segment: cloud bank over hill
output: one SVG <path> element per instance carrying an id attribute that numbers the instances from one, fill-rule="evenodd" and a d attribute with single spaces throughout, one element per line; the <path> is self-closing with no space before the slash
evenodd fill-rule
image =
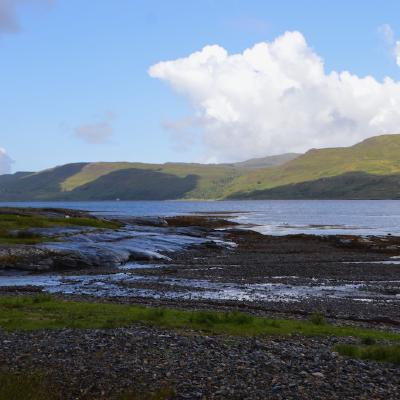
<path id="1" fill-rule="evenodd" d="M 271 42 L 259 43 L 239 54 L 230 54 L 223 48 L 217 45 L 208 46 L 184 58 L 161 62 L 150 67 L 149 75 L 169 83 L 176 92 L 189 100 L 194 109 L 193 123 L 197 129 L 201 126 L 202 138 L 210 161 L 228 161 L 293 151 L 301 152 L 313 147 L 346 146 L 380 133 L 398 133 L 400 124 L 400 83 L 386 77 L 381 83 L 371 76 L 360 77 L 347 71 L 325 71 L 322 58 L 314 52 L 299 31 L 285 33 Z M 188 136 L 194 130 L 187 127 Z"/>
<path id="2" fill-rule="evenodd" d="M 6 152 L 6 150 L 0 147 L 0 175 L 8 173 L 10 173 L 11 169 L 12 160 L 8 155 Z"/>

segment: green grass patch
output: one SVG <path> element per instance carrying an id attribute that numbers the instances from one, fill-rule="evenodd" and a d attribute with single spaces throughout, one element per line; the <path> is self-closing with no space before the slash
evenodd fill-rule
<path id="1" fill-rule="evenodd" d="M 28 297 L 0 297 L 0 328 L 7 330 L 24 330 L 47 329 L 76 328 L 80 329 L 99 328 L 112 328 L 128 326 L 137 323 L 166 328 L 179 329 L 190 329 L 210 333 L 248 336 L 263 335 L 275 335 L 288 336 L 292 335 L 315 336 L 329 336 L 367 338 L 372 338 L 376 340 L 387 340 L 400 341 L 400 334 L 384 331 L 353 327 L 332 325 L 328 323 L 316 324 L 311 321 L 287 320 L 281 320 L 258 317 L 236 311 L 230 312 L 202 311 L 186 311 L 167 308 L 152 308 L 134 305 L 128 305 L 65 301 L 53 298 L 47 295 Z"/>
<path id="2" fill-rule="evenodd" d="M 343 345 L 338 345 L 334 348 L 339 354 L 353 358 L 356 358 L 364 360 L 372 360 L 380 362 L 386 362 L 395 364 L 400 365 L 400 345 L 380 345 L 376 344 L 368 345 L 353 345 L 341 344 Z"/>
<path id="3" fill-rule="evenodd" d="M 51 385 L 45 376 L 39 373 L 22 373 L 0 372 L 0 400 L 54 400 L 63 398 L 53 385 Z"/>
<path id="4" fill-rule="evenodd" d="M 7 214 L 0 214 L 0 244 L 35 244 L 47 241 L 50 241 L 48 237 L 43 236 L 30 232 L 29 229 L 34 228 L 43 228 L 64 227 L 73 226 L 92 227 L 102 229 L 116 229 L 120 227 L 119 223 L 112 221 L 101 220 L 96 218 L 86 217 L 80 217 L 60 218 L 62 217 L 52 218 L 34 214 L 30 215 L 11 214 L 5 213 Z"/>
<path id="5" fill-rule="evenodd" d="M 309 319 L 310 322 L 315 325 L 323 325 L 326 323 L 325 316 L 320 312 L 316 312 L 312 314 Z"/>
<path id="6" fill-rule="evenodd" d="M 69 395 L 69 388 L 62 388 L 52 383 L 50 378 L 43 373 L 34 371 L 20 372 L 0 371 L 0 400 L 61 400 L 66 398 L 65 394 Z M 152 390 L 142 390 L 134 387 L 124 390 L 121 394 L 115 393 L 112 398 L 118 400 L 169 400 L 175 398 L 176 392 L 173 386 L 164 382 L 159 388 Z M 84 399 L 99 399 L 94 395 L 85 395 Z M 67 394 L 62 392 L 67 390 Z"/>
<path id="7" fill-rule="evenodd" d="M 8 214 L 0 214 L 0 228 L 6 230 L 36 228 L 48 228 L 60 226 L 84 226 L 100 228 L 117 228 L 121 226 L 117 222 L 88 217 L 63 217 L 65 218 L 57 217 L 49 217 L 38 215 L 30 215 Z"/>

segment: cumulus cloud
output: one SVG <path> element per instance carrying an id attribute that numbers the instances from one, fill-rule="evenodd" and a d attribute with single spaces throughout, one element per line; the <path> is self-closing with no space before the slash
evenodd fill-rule
<path id="1" fill-rule="evenodd" d="M 400 83 L 388 77 L 381 82 L 370 76 L 360 77 L 347 71 L 325 71 L 323 61 L 308 44 L 299 31 L 285 33 L 271 42 L 259 43 L 239 54 L 230 54 L 223 48 L 217 45 L 208 46 L 184 58 L 161 62 L 149 68 L 150 76 L 168 82 L 176 92 L 188 99 L 193 106 L 197 124 L 202 124 L 202 138 L 209 160 L 228 161 L 292 151 L 303 151 L 315 147 L 340 146 L 350 145 L 365 138 L 382 133 L 395 133 L 400 131 Z"/>
<path id="2" fill-rule="evenodd" d="M 11 171 L 11 166 L 13 162 L 11 158 L 8 155 L 5 149 L 0 147 L 0 175 L 10 173 Z"/>
<path id="3" fill-rule="evenodd" d="M 397 64 L 400 68 L 400 41 L 396 41 L 395 48 L 394 52 L 395 50 L 396 62 Z"/>
<path id="4" fill-rule="evenodd" d="M 0 0 L 0 33 L 14 33 L 20 31 L 20 25 L 18 21 L 17 14 L 17 8 L 21 5 L 27 4 L 48 5 L 52 4 L 54 0 Z"/>
<path id="5" fill-rule="evenodd" d="M 395 37 L 395 33 L 391 26 L 388 24 L 383 24 L 378 28 L 378 32 L 380 33 L 389 49 L 390 49 L 390 53 L 395 57 L 396 64 L 400 67 L 400 40 L 396 40 Z"/>
<path id="6" fill-rule="evenodd" d="M 112 135 L 113 129 L 111 125 L 107 122 L 101 122 L 97 123 L 89 124 L 84 124 L 76 128 L 75 132 L 77 136 L 81 138 L 87 142 L 93 144 L 100 144 L 106 142 L 108 138 Z"/>
<path id="7" fill-rule="evenodd" d="M 385 42 L 390 45 L 392 45 L 394 42 L 395 38 L 394 31 L 390 25 L 388 24 L 384 24 L 378 27 L 378 31 L 382 37 Z"/>
<path id="8" fill-rule="evenodd" d="M 101 144 L 106 143 L 113 134 L 112 120 L 115 118 L 115 113 L 108 111 L 104 116 L 102 120 L 96 122 L 83 124 L 75 128 L 74 133 L 75 131 L 76 136 L 90 144 Z"/>

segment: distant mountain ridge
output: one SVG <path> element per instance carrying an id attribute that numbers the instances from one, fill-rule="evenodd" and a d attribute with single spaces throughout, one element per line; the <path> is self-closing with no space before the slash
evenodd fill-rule
<path id="1" fill-rule="evenodd" d="M 225 197 L 224 189 L 229 183 L 246 172 L 255 168 L 255 163 L 261 167 L 278 165 L 299 155 L 296 154 L 286 154 L 281 156 L 266 157 L 255 161 L 249 160 L 239 163 L 221 164 L 176 163 L 154 164 L 121 162 L 72 163 L 36 172 L 20 172 L 10 175 L 0 175 L 0 201 L 78 200 L 142 200 L 191 199 L 213 199 Z"/>
<path id="2" fill-rule="evenodd" d="M 400 199 L 400 134 L 374 136 L 350 147 L 313 149 L 302 155 L 291 153 L 254 159 L 236 163 L 224 164 L 171 163 L 157 164 L 118 162 L 77 163 L 64 165 L 38 172 L 20 172 L 10 175 L 0 175 L 0 201 L 69 200 L 157 200 L 180 199 L 321 199 Z"/>
<path id="3" fill-rule="evenodd" d="M 241 168 L 254 169 L 264 168 L 277 166 L 281 165 L 298 157 L 302 154 L 298 153 L 286 153 L 281 155 L 269 156 L 260 158 L 256 158 L 240 162 L 233 163 L 234 165 Z"/>

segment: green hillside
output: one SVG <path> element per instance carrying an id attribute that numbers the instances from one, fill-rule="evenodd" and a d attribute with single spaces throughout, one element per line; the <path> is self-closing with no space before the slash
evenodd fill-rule
<path id="1" fill-rule="evenodd" d="M 237 199 L 271 200 L 296 199 L 369 199 L 373 200 L 382 199 L 400 199 L 400 174 L 396 175 L 375 175 L 362 172 L 351 172 L 334 177 L 324 178 L 316 180 L 280 186 L 274 188 L 233 195 L 232 198 Z"/>
<path id="2" fill-rule="evenodd" d="M 353 146 L 341 148 L 314 149 L 295 159 L 277 167 L 265 169 L 258 169 L 238 178 L 227 187 L 227 195 L 249 192 L 277 187 L 290 184 L 316 180 L 325 177 L 331 177 L 341 175 L 350 172 L 363 172 L 376 175 L 391 175 L 400 174 L 400 135 L 383 135 L 370 138 Z"/>
<path id="3" fill-rule="evenodd" d="M 80 195 L 84 189 L 93 191 L 94 198 L 98 197 L 94 193 L 101 193 L 101 186 L 98 184 L 108 182 L 111 176 L 117 180 L 112 183 L 116 186 L 120 183 L 122 189 L 115 191 L 116 197 L 122 198 L 126 198 L 126 192 L 122 187 L 134 183 L 142 187 L 145 192 L 152 181 L 158 175 L 156 174 L 185 179 L 189 176 L 196 177 L 196 184 L 187 187 L 185 192 L 179 191 L 179 196 L 175 195 L 169 198 L 218 198 L 222 196 L 223 192 L 223 188 L 242 173 L 239 169 L 233 166 L 225 165 L 214 165 L 179 163 L 153 164 L 135 163 L 103 163 L 91 163 L 86 165 L 77 173 L 71 176 L 61 184 L 61 189 L 67 197 L 73 198 Z M 134 178 L 140 171 L 147 171 L 153 173 L 142 176 L 151 180 L 141 181 Z M 164 192 L 163 184 L 169 186 L 171 182 L 156 181 L 158 190 Z M 165 198 L 165 196 L 153 194 L 151 199 Z M 128 173 L 121 173 L 124 169 Z M 164 189 L 169 193 L 169 188 Z M 133 181 L 129 182 L 132 177 Z M 139 191 L 143 190 L 138 187 Z M 144 197 L 139 195 L 141 199 Z"/>
<path id="4" fill-rule="evenodd" d="M 90 200 L 129 199 L 138 200 L 149 199 L 153 200 L 187 198 L 203 198 L 207 199 L 222 196 L 224 187 L 243 172 L 235 166 L 168 163 L 164 164 L 120 163 L 85 163 L 69 164 L 36 173 L 24 174 L 4 175 L 0 180 L 0 200 L 6 201 L 29 200 Z"/>
<path id="5" fill-rule="evenodd" d="M 4 175 L 0 177 L 0 200 L 7 201 L 40 200 L 51 200 L 56 199 L 59 194 L 62 183 L 69 177 L 79 172 L 88 163 L 75 163 L 49 169 L 36 173 L 16 173 L 12 175 Z"/>
<path id="6" fill-rule="evenodd" d="M 61 196 L 66 199 L 95 200 L 114 200 L 117 198 L 121 200 L 128 200 L 132 199 L 139 200 L 159 200 L 178 199 L 182 198 L 189 192 L 195 189 L 197 186 L 199 178 L 195 175 L 188 175 L 184 177 L 145 169 L 130 168 L 118 170 L 102 176 L 92 182 L 84 184 L 69 192 L 64 192 Z"/>
<path id="7" fill-rule="evenodd" d="M 183 178 L 189 175 L 194 175 L 198 177 L 196 186 L 186 193 L 185 198 L 219 198 L 224 195 L 226 186 L 247 172 L 246 170 L 253 170 L 259 168 L 266 168 L 280 165 L 299 156 L 299 154 L 293 153 L 286 154 L 253 159 L 231 164 L 214 164 L 180 163 L 150 164 L 140 163 L 118 162 L 111 163 L 107 162 L 90 163 L 85 165 L 80 171 L 69 177 L 61 183 L 61 190 L 65 192 L 69 192 L 73 191 L 79 187 L 86 185 L 102 177 L 120 170 L 136 169 L 141 170 L 149 170 L 177 176 Z"/>
<path id="8" fill-rule="evenodd" d="M 67 164 L 35 173 L 27 172 L 4 175 L 0 176 L 0 200 L 4 201 L 33 200 L 112 200 L 118 198 L 122 200 L 131 200 L 198 199 L 218 199 L 223 197 L 225 193 L 225 188 L 242 175 L 255 168 L 281 164 L 297 156 L 297 154 L 287 154 L 280 156 L 271 156 L 235 164 L 214 164 L 180 163 L 151 164 L 124 162 L 104 162 Z"/>
<path id="9" fill-rule="evenodd" d="M 153 164 L 122 162 L 77 163 L 60 166 L 35 173 L 25 172 L 0 176 L 0 201 L 37 200 L 112 200 L 118 198 L 122 200 L 206 199 L 248 198 L 399 198 L 397 190 L 400 173 L 400 135 L 384 135 L 371 138 L 353 146 L 344 148 L 313 149 L 300 156 L 292 153 L 256 159 L 230 164 L 212 164 L 178 163 Z"/>
<path id="10" fill-rule="evenodd" d="M 255 169 L 278 166 L 299 157 L 302 154 L 296 153 L 285 153 L 285 154 L 252 159 L 240 162 L 237 162 L 233 165 L 240 168 Z"/>

